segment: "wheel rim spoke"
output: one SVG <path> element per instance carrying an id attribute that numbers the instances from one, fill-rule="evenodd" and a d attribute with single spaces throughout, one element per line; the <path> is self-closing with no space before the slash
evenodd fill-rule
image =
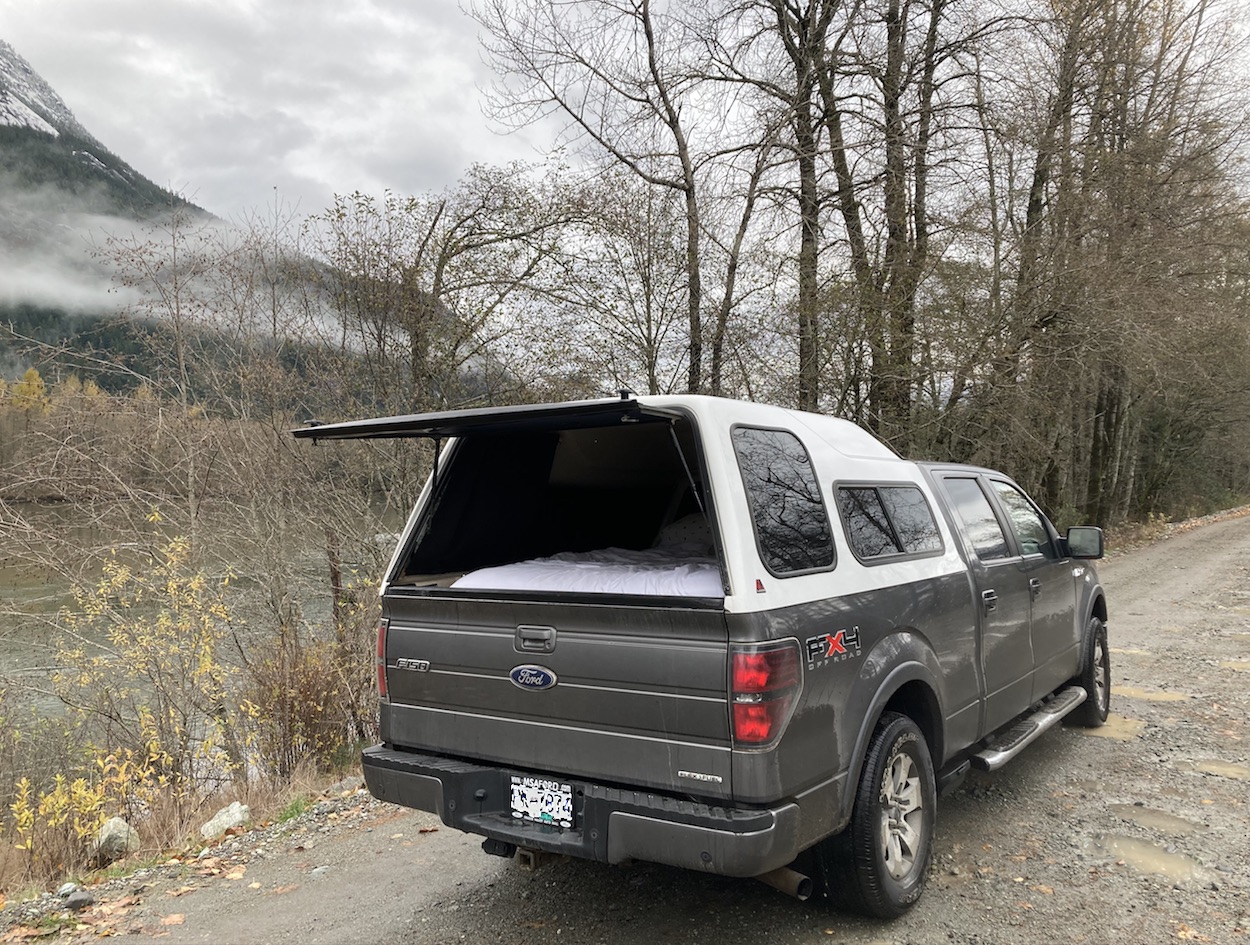
<path id="1" fill-rule="evenodd" d="M 921 804 L 919 785 L 918 781 L 914 779 L 908 779 L 897 791 L 894 799 L 902 814 L 906 815 L 920 808 Z"/>
<path id="2" fill-rule="evenodd" d="M 905 857 L 909 866 L 914 863 L 918 850 L 918 846 L 920 841 L 919 820 L 923 815 L 918 812 L 914 812 L 910 817 L 918 820 L 914 826 L 909 818 L 904 818 L 900 824 L 897 836 L 899 844 L 905 851 Z"/>
<path id="3" fill-rule="evenodd" d="M 1107 681 L 1108 671 L 1105 648 L 1101 645 L 1096 645 L 1095 650 L 1094 681 L 1095 685 L 1095 697 L 1100 708 L 1106 705 L 1107 693 Z"/>
<path id="4" fill-rule="evenodd" d="M 894 879 L 901 880 L 915 868 L 922 840 L 924 823 L 923 796 L 920 781 L 913 758 L 900 752 L 892 758 L 883 777 L 880 799 L 881 811 L 881 847 L 887 870 Z"/>

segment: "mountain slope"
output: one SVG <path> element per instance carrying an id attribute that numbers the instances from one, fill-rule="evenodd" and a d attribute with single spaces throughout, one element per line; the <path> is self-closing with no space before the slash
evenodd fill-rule
<path id="1" fill-rule="evenodd" d="M 111 152 L 82 126 L 61 98 L 12 46 L 0 39 L 0 217 L 5 216 L 4 205 L 16 203 L 9 197 L 49 187 L 54 193 L 46 193 L 52 210 L 116 214 L 128 217 L 142 217 L 185 201 L 148 180 Z"/>
<path id="2" fill-rule="evenodd" d="M 0 39 L 0 124 L 28 128 L 54 136 L 66 132 L 99 145 L 77 121 L 66 105 L 55 92 L 9 44 Z"/>

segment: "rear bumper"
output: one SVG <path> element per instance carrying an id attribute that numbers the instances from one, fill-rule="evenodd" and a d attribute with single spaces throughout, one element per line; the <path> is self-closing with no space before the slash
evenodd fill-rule
<path id="1" fill-rule="evenodd" d="M 709 805 L 649 791 L 620 789 L 569 778 L 574 788 L 575 827 L 567 829 L 513 819 L 510 813 L 510 776 L 534 773 L 469 763 L 440 756 L 392 749 L 379 745 L 365 750 L 362 757 L 363 772 L 371 794 L 382 800 L 435 813 L 450 827 L 523 847 L 612 863 L 636 859 L 731 876 L 752 877 L 790 863 L 801 850 L 799 808 L 793 802 L 767 808 L 738 809 Z"/>

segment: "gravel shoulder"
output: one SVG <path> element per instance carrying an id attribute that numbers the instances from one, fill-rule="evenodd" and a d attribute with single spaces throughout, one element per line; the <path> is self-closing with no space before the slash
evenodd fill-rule
<path id="1" fill-rule="evenodd" d="M 1111 720 L 1102 730 L 1057 727 L 999 773 L 971 775 L 962 787 L 939 803 L 935 861 L 927 891 L 915 910 L 888 925 L 849 917 L 816 903 L 799 903 L 759 883 L 706 876 L 649 864 L 614 867 L 577 861 L 559 862 L 533 873 L 480 852 L 478 839 L 442 826 L 435 817 L 379 803 L 352 784 L 344 784 L 295 821 L 229 839 L 197 860 L 148 870 L 88 890 L 96 901 L 58 936 L 83 941 L 106 934 L 125 942 L 354 943 L 547 942 L 736 942 L 959 943 L 1250 942 L 1250 762 L 1247 751 L 1250 680 L 1250 517 L 1243 514 L 1188 524 L 1159 541 L 1107 559 L 1098 568 L 1109 597 L 1113 688 Z M 12 920 L 41 909 L 12 902 L 0 917 L 0 941 L 23 941 L 33 935 Z"/>

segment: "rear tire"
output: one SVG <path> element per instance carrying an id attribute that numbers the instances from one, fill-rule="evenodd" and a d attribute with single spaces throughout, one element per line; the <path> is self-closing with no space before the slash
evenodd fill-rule
<path id="1" fill-rule="evenodd" d="M 870 741 L 859 781 L 851 819 L 844 831 L 828 840 L 827 890 L 837 906 L 885 919 L 899 918 L 921 897 L 931 859 L 936 800 L 935 780 L 930 755 L 923 733 L 911 719 L 899 713 L 884 713 Z"/>
<path id="2" fill-rule="evenodd" d="M 1106 626 L 1099 617 L 1091 617 L 1087 627 L 1082 672 L 1075 682 L 1087 692 L 1087 699 L 1069 716 L 1074 722 L 1085 727 L 1098 727 L 1104 724 L 1108 716 L 1111 696 L 1110 661 Z"/>

